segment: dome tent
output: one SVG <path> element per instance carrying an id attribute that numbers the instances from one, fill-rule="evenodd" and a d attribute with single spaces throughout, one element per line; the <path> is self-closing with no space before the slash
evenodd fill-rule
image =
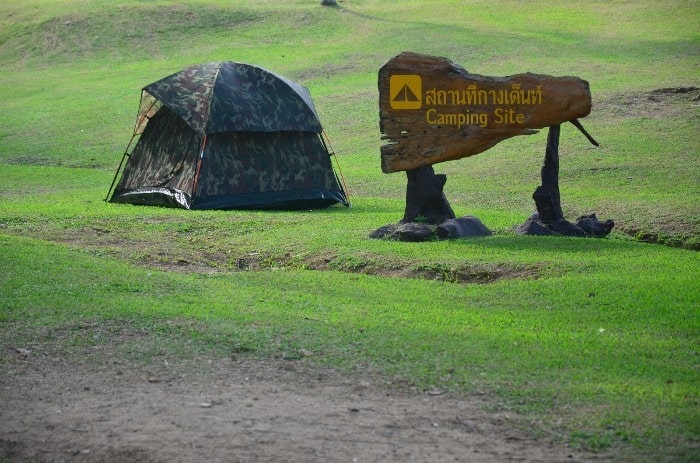
<path id="1" fill-rule="evenodd" d="M 253 65 L 226 61 L 192 66 L 144 87 L 133 136 L 118 168 L 107 196 L 110 202 L 177 207 L 188 209 L 308 209 L 325 207 L 339 203 L 349 206 L 345 191 L 334 172 L 328 147 L 323 138 L 323 131 L 308 89 L 282 76 Z M 138 136 L 138 141 L 130 154 L 129 147 Z M 123 166 L 121 179 L 116 181 Z"/>

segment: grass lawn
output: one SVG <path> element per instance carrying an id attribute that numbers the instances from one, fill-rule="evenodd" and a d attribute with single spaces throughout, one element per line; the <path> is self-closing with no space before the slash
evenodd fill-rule
<path id="1" fill-rule="evenodd" d="M 700 316 L 700 181 L 700 28 L 700 5 L 692 1 L 585 2 L 547 1 L 417 1 L 344 0 L 338 8 L 325 8 L 310 0 L 175 1 L 28 0 L 0 5 L 0 259 L 0 341 L 3 347 L 46 344 L 70 354 L 72 346 L 101 340 L 72 328 L 85 320 L 107 325 L 127 321 L 161 335 L 165 348 L 185 357 L 184 340 L 223 357 L 235 352 L 261 359 L 290 357 L 348 372 L 372 372 L 393 387 L 484 394 L 494 409 L 518 411 L 525 427 L 591 451 L 610 453 L 619 461 L 697 461 L 700 457 Z M 249 62 L 288 76 L 309 88 L 348 183 L 353 207 L 300 212 L 190 211 L 109 204 L 103 200 L 130 135 L 142 86 L 191 64 L 222 60 Z M 445 192 L 457 215 L 477 215 L 495 233 L 489 238 L 407 244 L 367 238 L 370 231 L 403 217 L 406 176 L 380 171 L 377 71 L 388 59 L 405 50 L 447 57 L 474 73 L 498 76 L 527 72 L 577 76 L 590 81 L 594 110 L 582 123 L 602 145 L 595 149 L 570 125 L 562 126 L 560 183 L 563 209 L 569 219 L 592 212 L 617 223 L 613 233 L 603 240 L 516 236 L 513 230 L 533 212 L 547 132 L 507 140 L 481 155 L 434 166 L 448 177 Z M 125 354 L 147 364 L 153 358 L 124 346 Z"/>

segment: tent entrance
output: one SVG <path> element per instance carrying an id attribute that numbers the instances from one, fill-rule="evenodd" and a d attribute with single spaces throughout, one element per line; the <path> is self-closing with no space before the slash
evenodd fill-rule
<path id="1" fill-rule="evenodd" d="M 111 202 L 190 208 L 194 173 L 201 143 L 201 139 L 173 112 L 163 106 L 149 121 L 129 157 L 124 167 L 121 180 L 114 189 Z"/>

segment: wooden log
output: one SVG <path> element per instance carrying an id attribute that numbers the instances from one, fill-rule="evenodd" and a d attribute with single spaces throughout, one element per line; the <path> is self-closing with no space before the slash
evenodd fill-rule
<path id="1" fill-rule="evenodd" d="M 444 174 L 436 174 L 431 166 L 421 166 L 420 168 L 407 171 L 407 182 L 406 205 L 404 216 L 401 222 L 406 223 L 415 222 L 420 216 L 423 221 L 432 224 L 438 224 L 448 219 L 452 219 L 456 217 L 443 191 L 444 186 L 447 180 Z"/>
<path id="2" fill-rule="evenodd" d="M 561 206 L 559 184 L 559 155 L 558 151 L 560 132 L 560 125 L 555 125 L 549 128 L 544 163 L 541 169 L 541 185 L 534 191 L 533 196 L 539 216 L 539 220 L 545 224 L 550 224 L 565 218 Z"/>
<path id="3" fill-rule="evenodd" d="M 378 77 L 381 139 L 388 141 L 381 148 L 381 170 L 386 173 L 415 169 L 419 167 L 478 154 L 511 137 L 536 133 L 540 129 L 587 116 L 591 110 L 591 96 L 588 82 L 576 77 L 554 77 L 547 75 L 527 73 L 504 77 L 493 77 L 471 74 L 448 59 L 406 52 L 393 58 L 380 68 Z"/>

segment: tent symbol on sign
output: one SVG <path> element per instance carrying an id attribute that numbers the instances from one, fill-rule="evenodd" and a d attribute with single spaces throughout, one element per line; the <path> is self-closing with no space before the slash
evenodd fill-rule
<path id="1" fill-rule="evenodd" d="M 404 85 L 400 90 L 393 100 L 393 102 L 415 102 L 420 101 L 413 92 L 408 85 Z"/>
<path id="2" fill-rule="evenodd" d="M 422 81 L 420 75 L 392 75 L 390 78 L 389 93 L 391 97 L 390 104 L 392 109 L 420 109 L 422 104 Z"/>

